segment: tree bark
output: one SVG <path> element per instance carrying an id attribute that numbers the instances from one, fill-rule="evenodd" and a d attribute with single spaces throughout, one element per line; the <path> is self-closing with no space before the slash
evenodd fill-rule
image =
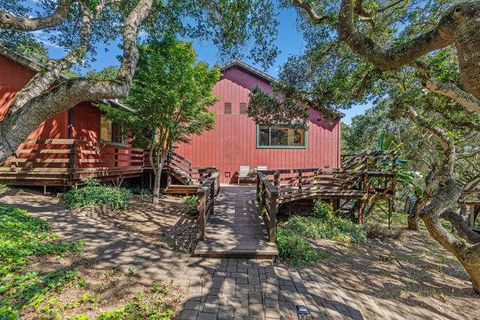
<path id="1" fill-rule="evenodd" d="M 163 166 L 166 158 L 166 152 L 160 151 L 158 153 L 157 151 L 156 162 L 156 167 L 154 183 L 153 196 L 153 204 L 157 205 L 161 196 L 161 182 Z"/>
<path id="2" fill-rule="evenodd" d="M 126 17 L 123 35 L 123 57 L 116 79 L 111 81 L 87 79 L 82 77 L 64 80 L 52 88 L 52 83 L 59 79 L 61 70 L 78 60 L 87 51 L 90 26 L 92 22 L 86 15 L 81 33 L 82 42 L 75 54 L 71 53 L 61 60 L 51 63 L 28 83 L 28 91 L 20 92 L 12 102 L 12 107 L 0 123 L 0 163 L 9 156 L 13 154 L 19 146 L 35 128 L 58 112 L 71 108 L 83 101 L 93 101 L 105 99 L 113 99 L 125 97 L 129 92 L 139 56 L 136 44 L 139 26 L 148 15 L 151 9 L 153 0 L 140 0 Z M 99 6 L 105 3 L 101 0 Z M 66 3 L 71 1 L 60 1 Z"/>
<path id="3" fill-rule="evenodd" d="M 450 45 L 456 46 L 461 78 L 466 90 L 480 100 L 480 73 L 478 69 L 480 62 L 480 39 L 477 34 L 480 29 L 480 1 L 476 1 L 457 4 L 444 14 L 435 28 L 405 43 L 385 49 L 361 32 L 357 30 L 354 23 L 355 19 L 357 0 L 342 0 L 337 29 L 340 40 L 348 44 L 351 49 L 371 63 L 382 69 L 389 70 L 395 69 L 412 63 L 420 57 L 432 51 L 444 48 Z"/>

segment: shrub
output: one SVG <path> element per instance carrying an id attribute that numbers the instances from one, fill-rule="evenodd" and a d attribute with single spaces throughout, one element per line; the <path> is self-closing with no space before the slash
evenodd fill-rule
<path id="1" fill-rule="evenodd" d="M 334 217 L 334 212 L 332 206 L 328 204 L 318 201 L 314 203 L 313 214 L 316 218 L 326 221 Z"/>
<path id="2" fill-rule="evenodd" d="M 189 215 L 193 216 L 197 214 L 198 214 L 197 206 L 198 202 L 199 199 L 197 195 L 192 195 L 185 197 L 185 200 L 184 200 L 187 207 L 186 208 L 186 213 Z"/>
<path id="3" fill-rule="evenodd" d="M 74 209 L 91 205 L 102 204 L 110 204 L 119 209 L 125 209 L 131 196 L 131 192 L 129 190 L 121 188 L 105 186 L 101 185 L 99 181 L 94 179 L 85 180 L 85 186 L 77 190 L 72 190 L 64 194 L 63 199 L 68 208 Z"/>
<path id="4" fill-rule="evenodd" d="M 367 239 L 365 230 L 362 225 L 358 225 L 348 220 L 337 217 L 333 217 L 325 221 L 314 216 L 310 217 L 305 217 L 293 216 L 288 222 L 288 228 L 294 231 L 301 236 L 312 239 L 328 239 L 350 243 L 351 242 L 359 244 L 365 243 Z"/>
<path id="5" fill-rule="evenodd" d="M 279 252 L 279 257 L 286 262 L 291 264 L 295 266 L 305 266 L 314 262 L 321 258 L 321 254 L 311 247 L 307 240 L 299 235 L 292 229 L 279 227 L 277 234 L 277 245 Z"/>
<path id="6" fill-rule="evenodd" d="M 144 199 L 150 197 L 152 194 L 150 189 L 144 188 L 136 188 L 133 190 L 133 194 L 140 196 L 140 198 Z"/>

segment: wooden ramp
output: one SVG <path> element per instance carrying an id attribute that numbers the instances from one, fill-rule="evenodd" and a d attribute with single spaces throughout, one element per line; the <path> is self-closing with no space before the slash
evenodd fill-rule
<path id="1" fill-rule="evenodd" d="M 215 206 L 215 213 L 210 216 L 205 228 L 206 240 L 199 242 L 194 252 L 195 256 L 212 257 L 265 258 L 271 258 L 278 255 L 277 245 L 273 242 L 268 242 L 266 229 L 260 216 L 255 201 L 256 192 L 254 187 L 222 186 L 220 193 L 217 198 Z"/>

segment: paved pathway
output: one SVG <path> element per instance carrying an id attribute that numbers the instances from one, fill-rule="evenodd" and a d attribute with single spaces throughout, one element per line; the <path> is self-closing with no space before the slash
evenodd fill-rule
<path id="1" fill-rule="evenodd" d="M 257 257 L 266 258 L 270 258 L 278 254 L 276 244 L 268 242 L 266 232 L 255 202 L 255 188 L 248 186 L 222 186 L 215 207 L 215 214 L 210 216 L 206 226 L 206 240 L 198 243 L 194 254 L 209 257 L 243 257 L 252 258 Z"/>
<path id="2" fill-rule="evenodd" d="M 180 318 L 189 320 L 216 319 L 297 319 L 295 312 L 295 305 L 306 304 L 312 312 L 309 319 L 453 319 L 442 315 L 441 310 L 428 310 L 419 306 L 413 307 L 401 302 L 378 298 L 343 288 L 340 284 L 327 280 L 320 272 L 307 269 L 300 270 L 266 260 L 220 259 L 193 258 L 187 255 L 173 252 L 161 245 L 140 239 L 135 233 L 119 230 L 96 219 L 79 216 L 63 208 L 55 198 L 37 195 L 26 198 L 13 196 L 0 197 L 1 202 L 24 208 L 37 216 L 47 219 L 52 223 L 54 231 L 64 235 L 65 240 L 85 239 L 84 258 L 91 267 L 101 269 L 114 267 L 127 272 L 128 267 L 134 267 L 139 281 L 150 281 L 154 279 L 168 279 L 187 291 L 186 299 Z"/>

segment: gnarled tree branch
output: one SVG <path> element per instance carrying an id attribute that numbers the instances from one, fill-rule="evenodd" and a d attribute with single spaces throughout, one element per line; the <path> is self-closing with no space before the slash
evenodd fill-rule
<path id="1" fill-rule="evenodd" d="M 480 114 L 480 99 L 478 99 L 474 96 L 466 92 L 458 87 L 454 84 L 450 83 L 445 83 L 438 81 L 433 77 L 430 74 L 426 65 L 422 62 L 417 60 L 412 65 L 419 73 L 424 81 L 424 86 L 430 91 L 441 95 L 449 98 L 456 102 L 468 111 Z"/>
<path id="2" fill-rule="evenodd" d="M 11 13 L 3 11 L 0 11 L 0 29 L 10 29 L 26 31 L 32 31 L 50 28 L 61 24 L 67 18 L 71 5 L 75 2 L 72 0 L 59 0 L 57 7 L 54 13 L 48 16 L 39 18 L 30 18 L 20 17 L 16 16 Z"/>

